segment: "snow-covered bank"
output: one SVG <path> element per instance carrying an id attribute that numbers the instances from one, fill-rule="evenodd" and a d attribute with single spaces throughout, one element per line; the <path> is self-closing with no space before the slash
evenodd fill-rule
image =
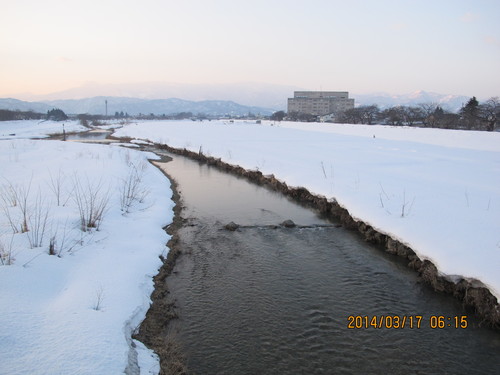
<path id="1" fill-rule="evenodd" d="M 451 277 L 455 275 L 481 280 L 496 297 L 500 297 L 500 229 L 498 224 L 500 217 L 500 133 L 466 132 L 446 130 L 322 124 L 283 123 L 276 126 L 266 123 L 259 125 L 248 122 L 185 122 L 146 122 L 127 126 L 117 131 L 115 135 L 144 139 L 217 157 L 228 163 L 270 174 L 292 186 L 302 186 L 314 193 L 334 198 L 354 216 L 411 247 L 421 258 L 431 260 L 442 273 Z"/>
<path id="2" fill-rule="evenodd" d="M 161 265 L 159 254 L 165 254 L 168 237 L 162 228 L 173 220 L 170 184 L 161 172 L 146 161 L 154 155 L 118 147 L 55 141 L 15 140 L 0 140 L 0 248 L 2 265 L 0 269 L 0 370 L 0 374 L 119 374 L 128 367 L 132 374 L 138 354 L 142 373 L 158 373 L 158 360 L 137 341 L 137 352 L 132 349 L 131 334 L 144 317 L 149 306 L 153 283 L 152 279 Z M 104 205 L 104 217 L 94 216 L 97 229 L 82 225 L 82 217 L 88 222 L 93 220 L 87 216 L 92 205 L 95 213 Z M 134 194 L 124 194 L 125 190 Z"/>
<path id="3" fill-rule="evenodd" d="M 26 121 L 0 121 L 0 140 L 5 139 L 34 138 L 44 138 L 54 134 L 63 134 L 63 128 L 66 133 L 73 132 L 79 132 L 89 130 L 75 121 L 66 121 L 62 122 L 34 120 L 28 120 Z"/>

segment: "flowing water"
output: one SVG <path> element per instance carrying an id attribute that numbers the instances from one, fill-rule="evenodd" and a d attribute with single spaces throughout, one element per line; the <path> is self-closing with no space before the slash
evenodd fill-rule
<path id="1" fill-rule="evenodd" d="M 188 219 L 186 225 L 179 231 L 182 251 L 172 274 L 167 280 L 171 296 L 176 302 L 179 318 L 171 323 L 170 332 L 184 347 L 190 372 L 198 374 L 493 374 L 500 369 L 500 334 L 478 326 L 479 320 L 467 316 L 468 328 L 453 328 L 455 316 L 469 315 L 455 299 L 435 293 L 420 283 L 416 274 L 405 266 L 400 259 L 376 249 L 364 242 L 355 234 L 326 221 L 310 210 L 301 207 L 279 194 L 179 156 L 172 155 L 173 161 L 161 164 L 162 168 L 177 181 L 184 206 L 182 216 Z M 404 328 L 347 328 L 350 315 L 371 317 L 384 315 L 408 317 Z M 269 227 L 279 224 L 288 218 L 304 228 Z M 445 328 L 429 328 L 437 322 L 432 315 L 445 316 Z M 233 232 L 222 229 L 230 220 L 244 226 Z M 409 317 L 422 316 L 419 329 L 415 319 L 410 329 Z"/>
<path id="2" fill-rule="evenodd" d="M 72 133 L 65 135 L 66 140 L 70 141 L 89 142 L 105 142 L 107 143 L 111 141 L 107 139 L 111 132 L 107 130 L 96 129 L 94 130 L 77 133 Z"/>

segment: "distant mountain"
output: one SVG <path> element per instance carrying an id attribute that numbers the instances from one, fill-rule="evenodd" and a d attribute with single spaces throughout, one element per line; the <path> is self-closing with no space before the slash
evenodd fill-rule
<path id="1" fill-rule="evenodd" d="M 9 98 L 4 99 L 0 99 L 0 109 L 4 109 L 16 111 L 31 111 L 39 113 L 45 113 L 49 110 L 54 108 L 49 105 L 44 103 L 34 102 L 30 102 L 22 101 L 17 99 Z"/>
<path id="2" fill-rule="evenodd" d="M 293 92 L 302 89 L 297 87 L 280 85 L 253 83 L 227 84 L 190 84 L 154 83 L 121 84 L 104 85 L 90 83 L 80 87 L 48 95 L 30 97 L 32 101 L 26 102 L 14 99 L 0 99 L 0 109 L 32 110 L 44 113 L 56 106 L 69 114 L 85 113 L 94 114 L 105 114 L 105 100 L 108 100 L 108 114 L 112 115 L 116 112 L 126 112 L 131 115 L 138 114 L 170 114 L 182 112 L 203 113 L 214 116 L 230 115 L 244 115 L 250 112 L 256 114 L 270 114 L 278 110 L 287 110 L 287 98 L 293 97 Z M 363 94 L 350 93 L 350 97 L 354 98 L 356 105 L 367 105 L 376 104 L 382 109 L 398 105 L 417 105 L 423 103 L 435 103 L 450 111 L 457 112 L 470 98 L 465 96 L 447 95 L 423 91 L 417 91 L 411 94 L 393 95 L 385 93 Z"/>
<path id="3" fill-rule="evenodd" d="M 151 99 L 180 98 L 191 101 L 200 101 L 213 100 L 232 101 L 242 105 L 269 108 L 276 110 L 286 110 L 288 97 L 293 97 L 293 90 L 301 90 L 301 88 L 293 86 L 259 83 L 208 84 L 188 84 L 153 82 L 145 82 L 143 83 L 115 84 L 108 84 L 88 83 L 82 86 L 46 95 L 32 95 L 26 94 L 18 96 L 22 99 L 43 102 L 64 99 L 80 99 L 100 96 Z"/>
<path id="4" fill-rule="evenodd" d="M 123 112 L 132 115 L 144 114 L 167 115 L 183 112 L 191 112 L 194 114 L 202 113 L 210 116 L 223 116 L 227 115 L 238 116 L 251 114 L 269 115 L 273 113 L 274 109 L 252 106 L 244 106 L 231 101 L 216 100 L 192 101 L 174 98 L 149 100 L 145 99 L 116 97 L 107 97 L 102 96 L 91 98 L 47 101 L 42 103 L 38 102 L 25 102 L 13 99 L 0 99 L 0 109 L 23 110 L 27 110 L 31 109 L 44 113 L 53 108 L 57 108 L 61 109 L 68 114 L 79 114 L 83 113 L 104 115 L 106 112 L 106 100 L 107 102 L 107 111 L 108 115 L 113 115 L 117 112 Z"/>
<path id="5" fill-rule="evenodd" d="M 364 94 L 353 94 L 351 95 L 355 100 L 356 105 L 369 105 L 376 104 L 381 108 L 385 108 L 398 105 L 417 105 L 423 103 L 437 103 L 445 109 L 456 113 L 471 97 L 452 95 L 446 95 L 423 91 L 417 91 L 411 94 L 395 95 L 391 95 L 386 93 Z"/>

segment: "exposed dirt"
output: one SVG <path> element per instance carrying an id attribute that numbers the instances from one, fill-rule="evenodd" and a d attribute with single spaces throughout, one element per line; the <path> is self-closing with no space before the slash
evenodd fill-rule
<path id="1" fill-rule="evenodd" d="M 161 257 L 163 264 L 158 273 L 154 278 L 154 290 L 151 296 L 152 303 L 148 311 L 144 320 L 133 337 L 146 345 L 157 353 L 160 359 L 160 375 L 180 375 L 188 373 L 182 348 L 175 336 L 169 335 L 167 330 L 169 322 L 178 317 L 175 311 L 175 304 L 169 296 L 169 290 L 165 279 L 171 274 L 177 259 L 181 253 L 179 245 L 178 229 L 182 226 L 184 221 L 181 216 L 182 205 L 175 180 L 167 175 L 171 182 L 171 186 L 173 193 L 172 199 L 175 203 L 174 212 L 174 218 L 172 223 L 164 229 L 172 236 L 167 245 L 169 249 L 167 258 Z"/>

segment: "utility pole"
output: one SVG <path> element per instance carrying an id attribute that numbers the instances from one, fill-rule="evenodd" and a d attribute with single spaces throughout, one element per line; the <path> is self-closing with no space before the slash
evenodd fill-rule
<path id="1" fill-rule="evenodd" d="M 105 115 L 107 118 L 108 114 L 108 102 L 109 101 L 105 100 Z"/>

